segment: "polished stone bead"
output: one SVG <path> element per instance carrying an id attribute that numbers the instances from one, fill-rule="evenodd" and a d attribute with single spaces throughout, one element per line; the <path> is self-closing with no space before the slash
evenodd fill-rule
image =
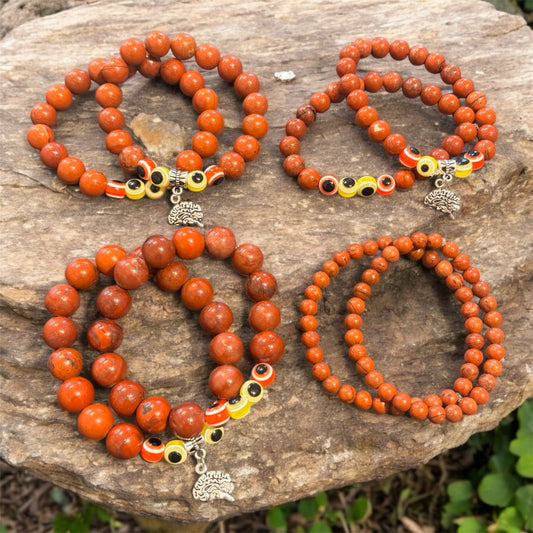
<path id="1" fill-rule="evenodd" d="M 251 300 L 256 301 L 269 300 L 277 292 L 277 283 L 275 277 L 267 271 L 259 270 L 251 273 L 247 278 L 245 285 L 245 289 L 248 296 Z"/>
<path id="2" fill-rule="evenodd" d="M 121 380 L 110 390 L 109 401 L 110 405 L 117 414 L 121 416 L 131 416 L 136 410 L 138 406 L 145 396 L 145 389 L 137 382 L 129 380 Z"/>
<path id="3" fill-rule="evenodd" d="M 165 431 L 167 424 L 167 420 L 171 409 L 171 405 L 164 397 L 158 396 L 150 396 L 141 401 L 141 402 L 137 408 L 135 416 L 138 424 L 141 429 L 149 433 L 159 433 Z"/>
<path id="4" fill-rule="evenodd" d="M 168 425 L 170 430 L 178 437 L 184 439 L 190 439 L 200 434 L 205 424 L 205 418 L 203 409 L 195 403 L 191 402 L 185 402 L 173 408 L 170 412 L 168 419 Z"/>
<path id="5" fill-rule="evenodd" d="M 128 291 L 116 285 L 111 285 L 101 290 L 96 299 L 96 306 L 100 314 L 105 317 L 114 320 L 125 316 L 131 308 L 132 299 Z"/>
<path id="6" fill-rule="evenodd" d="M 262 331 L 254 336 L 250 342 L 249 349 L 254 360 L 259 363 L 265 363 L 274 364 L 281 358 L 284 352 L 284 343 L 279 335 L 271 331 Z"/>
<path id="7" fill-rule="evenodd" d="M 237 362 L 242 358 L 244 351 L 244 346 L 240 337 L 236 334 L 232 332 L 221 332 L 212 339 L 209 345 L 209 355 L 216 363 L 221 365 L 228 364 L 233 364 Z"/>
<path id="8" fill-rule="evenodd" d="M 80 303 L 80 299 L 78 291 L 68 284 L 59 284 L 50 288 L 47 293 L 44 300 L 45 305 L 49 312 L 54 315 L 65 316 L 69 316 L 77 310 Z"/>
<path id="9" fill-rule="evenodd" d="M 123 380 L 126 375 L 127 369 L 127 365 L 124 359 L 120 355 L 113 352 L 107 352 L 99 355 L 94 361 L 91 367 L 91 374 L 94 380 L 102 387 L 112 387 L 120 381 Z"/>
<path id="10" fill-rule="evenodd" d="M 230 364 L 224 364 L 216 367 L 211 373 L 209 377 L 208 384 L 211 391 L 218 399 L 224 399 L 229 400 L 239 393 L 240 388 L 244 380 L 242 373 L 238 368 Z"/>
<path id="11" fill-rule="evenodd" d="M 110 454 L 119 459 L 128 459 L 137 456 L 141 451 L 144 438 L 142 432 L 133 424 L 124 422 L 113 426 L 106 436 L 106 447 Z"/>
<path id="12" fill-rule="evenodd" d="M 216 335 L 228 330 L 231 326 L 233 322 L 233 314 L 228 305 L 222 302 L 212 302 L 204 306 L 199 315 L 199 324 L 203 330 L 212 335 Z"/>
<path id="13" fill-rule="evenodd" d="M 263 263 L 263 254 L 259 247 L 250 243 L 245 243 L 236 248 L 232 256 L 232 265 L 239 274 L 247 275 L 260 269 Z"/>
<path id="14" fill-rule="evenodd" d="M 231 256 L 235 249 L 236 245 L 236 240 L 232 231 L 225 227 L 214 227 L 205 234 L 205 244 L 208 254 L 217 259 L 225 259 Z"/>
<path id="15" fill-rule="evenodd" d="M 112 352 L 121 344 L 123 337 L 123 331 L 119 324 L 112 320 L 106 319 L 102 319 L 94 322 L 89 328 L 87 334 L 87 338 L 90 346 L 95 350 L 99 352 Z"/>
<path id="16" fill-rule="evenodd" d="M 99 403 L 93 403 L 83 409 L 78 416 L 77 423 L 78 431 L 87 438 L 93 440 L 100 440 L 106 437 L 107 434 L 114 424 L 114 417 L 110 408 L 103 404 Z"/>
<path id="17" fill-rule="evenodd" d="M 59 386 L 57 394 L 58 402 L 62 408 L 70 412 L 78 412 L 94 401 L 94 388 L 91 382 L 85 378 L 80 376 L 76 376 L 66 380 Z"/>
<path id="18" fill-rule="evenodd" d="M 150 266 L 154 268 L 159 269 L 166 267 L 175 258 L 176 251 L 172 240 L 162 235 L 152 235 L 142 244 L 142 252 L 145 262 Z"/>

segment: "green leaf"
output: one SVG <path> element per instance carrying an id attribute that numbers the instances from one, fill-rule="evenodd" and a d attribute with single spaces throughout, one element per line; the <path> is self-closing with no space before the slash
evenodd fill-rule
<path id="1" fill-rule="evenodd" d="M 515 507 L 506 507 L 499 515 L 497 521 L 497 527 L 499 532 L 510 533 L 520 533 L 522 529 L 523 523 L 523 519 Z"/>
<path id="2" fill-rule="evenodd" d="M 520 456 L 515 466 L 517 473 L 521 476 L 525 478 L 533 478 L 533 455 L 529 454 L 524 455 Z"/>
<path id="3" fill-rule="evenodd" d="M 328 507 L 328 497 L 326 493 L 322 492 L 315 495 L 315 500 L 317 505 L 319 509 L 323 510 Z"/>
<path id="4" fill-rule="evenodd" d="M 484 521 L 474 517 L 467 517 L 456 520 L 459 526 L 456 533 L 487 533 L 486 524 Z"/>
<path id="5" fill-rule="evenodd" d="M 459 502 L 470 501 L 473 493 L 473 488 L 471 483 L 467 480 L 461 480 L 450 483 L 447 488 L 447 492 L 450 502 Z"/>
<path id="6" fill-rule="evenodd" d="M 61 514 L 57 515 L 54 520 L 54 533 L 90 533 L 90 521 L 88 522 L 83 514 L 83 509 L 80 514 L 76 514 L 75 516 L 71 517 Z"/>
<path id="7" fill-rule="evenodd" d="M 286 533 L 288 525 L 284 511 L 278 506 L 270 509 L 267 514 L 267 524 L 272 531 L 276 533 Z"/>
<path id="8" fill-rule="evenodd" d="M 315 498 L 311 497 L 309 498 L 305 498 L 299 501 L 297 507 L 298 513 L 308 519 L 311 519 L 317 516 L 318 512 L 318 506 Z"/>
<path id="9" fill-rule="evenodd" d="M 533 531 L 533 484 L 529 484 L 519 488 L 516 492 L 515 499 L 515 505 L 517 509 L 520 513 L 524 520 L 524 528 L 527 530 Z"/>
<path id="10" fill-rule="evenodd" d="M 478 494 L 480 498 L 484 503 L 497 507 L 504 507 L 508 506 L 512 499 L 515 491 L 519 483 L 518 482 L 517 478 L 509 474 L 499 472 L 495 473 L 490 473 L 484 476 L 478 488 Z"/>
<path id="11" fill-rule="evenodd" d="M 524 435 L 511 441 L 509 448 L 509 451 L 516 456 L 520 456 L 533 453 L 533 435 Z"/>
<path id="12" fill-rule="evenodd" d="M 471 513 L 471 502 L 468 500 L 461 500 L 463 501 L 451 502 L 447 502 L 444 506 L 441 518 L 441 524 L 446 530 L 450 530 L 454 519 L 458 516 Z"/>
<path id="13" fill-rule="evenodd" d="M 507 449 L 491 456 L 488 463 L 489 467 L 492 472 L 496 472 L 505 473 L 511 470 L 515 462 L 515 456 L 509 453 Z"/>
<path id="14" fill-rule="evenodd" d="M 517 412 L 517 416 L 519 423 L 519 436 L 528 435 L 533 435 L 533 399 L 529 399 L 518 408 Z"/>
<path id="15" fill-rule="evenodd" d="M 331 529 L 329 525 L 326 523 L 322 521 L 315 521 L 311 526 L 308 531 L 308 533 L 331 533 Z"/>
<path id="16" fill-rule="evenodd" d="M 352 504 L 349 509 L 347 515 L 348 521 L 352 523 L 366 520 L 370 516 L 372 509 L 370 501 L 368 500 L 366 496 L 359 496 Z"/>

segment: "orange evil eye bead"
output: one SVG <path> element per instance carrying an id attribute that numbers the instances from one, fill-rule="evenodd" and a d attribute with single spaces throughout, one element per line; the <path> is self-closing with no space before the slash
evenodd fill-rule
<path id="1" fill-rule="evenodd" d="M 140 199 L 145 196 L 146 187 L 144 182 L 138 178 L 132 178 L 126 182 L 125 187 L 125 194 L 129 199 L 136 200 Z"/>
<path id="2" fill-rule="evenodd" d="M 338 188 L 338 194 L 344 197 L 353 197 L 357 193 L 358 187 L 356 178 L 347 177 L 342 179 L 339 183 Z"/>
<path id="3" fill-rule="evenodd" d="M 405 147 L 399 156 L 399 160 L 401 164 L 408 168 L 416 168 L 417 164 L 421 157 L 420 153 L 417 148 L 411 147 Z"/>
<path id="4" fill-rule="evenodd" d="M 188 190 L 195 192 L 199 192 L 205 189 L 207 185 L 207 180 L 206 176 L 204 172 L 199 170 L 195 170 L 187 174 L 186 181 L 186 185 Z"/>
<path id="5" fill-rule="evenodd" d="M 211 165 L 205 169 L 205 175 L 207 182 L 208 186 L 216 185 L 222 182 L 224 178 L 224 172 L 222 168 L 217 165 Z"/>
<path id="6" fill-rule="evenodd" d="M 141 456 L 145 461 L 154 463 L 162 460 L 165 454 L 165 446 L 163 442 L 159 438 L 155 437 L 148 437 L 143 443 L 141 450 Z"/>
<path id="7" fill-rule="evenodd" d="M 257 363 L 253 368 L 251 374 L 251 379 L 259 383 L 264 387 L 266 387 L 272 383 L 275 379 L 275 373 L 274 369 L 271 364 L 265 363 Z"/>
<path id="8" fill-rule="evenodd" d="M 416 172 L 421 176 L 427 178 L 433 176 L 439 167 L 436 159 L 430 156 L 422 156 L 418 161 L 416 165 Z"/>
<path id="9" fill-rule="evenodd" d="M 169 171 L 166 167 L 158 166 L 151 171 L 149 180 L 155 185 L 159 187 L 167 187 L 169 183 Z"/>
<path id="10" fill-rule="evenodd" d="M 142 159 L 138 161 L 137 168 L 137 173 L 138 177 L 144 180 L 149 180 L 151 173 L 157 166 L 153 160 L 149 159 Z"/>
<path id="11" fill-rule="evenodd" d="M 188 454 L 183 441 L 175 439 L 177 440 L 172 440 L 167 443 L 164 450 L 164 459 L 169 463 L 175 465 L 183 463 L 186 459 Z"/>
<path id="12" fill-rule="evenodd" d="M 105 192 L 106 196 L 116 199 L 122 199 L 126 197 L 125 183 L 114 180 L 107 181 Z"/>
<path id="13" fill-rule="evenodd" d="M 216 444 L 222 440 L 224 433 L 224 427 L 212 427 L 206 424 L 206 425 L 202 431 L 201 434 L 206 442 L 210 444 Z"/>
<path id="14" fill-rule="evenodd" d="M 473 170 L 477 170 L 481 168 L 484 164 L 484 159 L 485 159 L 483 154 L 476 150 L 471 150 L 465 154 L 465 158 L 471 161 Z"/>
<path id="15" fill-rule="evenodd" d="M 238 419 L 242 418 L 248 414 L 251 408 L 251 404 L 246 397 L 239 394 L 235 396 L 228 401 L 228 410 L 230 417 L 234 419 Z"/>
<path id="16" fill-rule="evenodd" d="M 377 180 L 377 193 L 383 196 L 389 195 L 395 190 L 396 186 L 395 181 L 393 177 L 389 175 L 381 175 Z"/>
<path id="17" fill-rule="evenodd" d="M 264 390 L 261 384 L 254 380 L 249 380 L 242 384 L 240 391 L 240 395 L 246 398 L 250 404 L 254 404 L 258 402 L 263 398 Z"/>
<path id="18" fill-rule="evenodd" d="M 339 181 L 337 177 L 333 175 L 328 174 L 321 177 L 318 184 L 318 188 L 321 193 L 327 196 L 334 195 L 338 191 Z"/>
<path id="19" fill-rule="evenodd" d="M 213 405 L 205 410 L 205 421 L 209 426 L 214 427 L 218 427 L 222 426 L 228 422 L 230 417 L 227 405 L 227 400 L 217 400 Z"/>
<path id="20" fill-rule="evenodd" d="M 377 182 L 375 178 L 371 176 L 363 176 L 357 180 L 357 195 L 363 197 L 368 197 L 372 196 L 376 193 L 377 189 Z"/>

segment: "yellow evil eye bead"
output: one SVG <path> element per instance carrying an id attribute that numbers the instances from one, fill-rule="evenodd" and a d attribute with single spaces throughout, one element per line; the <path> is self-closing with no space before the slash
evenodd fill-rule
<path id="1" fill-rule="evenodd" d="M 275 373 L 274 369 L 270 364 L 266 363 L 257 363 L 253 368 L 251 374 L 251 379 L 258 382 L 264 387 L 270 385 L 275 379 Z"/>
<path id="2" fill-rule="evenodd" d="M 467 158 L 465 157 L 457 161 L 455 173 L 455 177 L 459 178 L 463 178 L 467 177 L 472 173 L 473 169 L 473 163 Z"/>
<path id="3" fill-rule="evenodd" d="M 207 179 L 205 173 L 201 171 L 197 170 L 188 173 L 186 180 L 186 185 L 187 189 L 194 192 L 198 192 L 204 190 L 207 185 Z"/>
<path id="4" fill-rule="evenodd" d="M 137 173 L 138 177 L 146 181 L 150 178 L 151 171 L 157 166 L 153 160 L 149 159 L 143 159 L 138 161 L 137 168 Z"/>
<path id="5" fill-rule="evenodd" d="M 376 193 L 377 187 L 377 182 L 375 178 L 371 176 L 363 176 L 357 180 L 357 195 L 364 197 L 368 197 L 372 196 Z"/>
<path id="6" fill-rule="evenodd" d="M 122 199 L 126 197 L 125 184 L 124 182 L 117 181 L 113 180 L 109 180 L 106 185 L 105 193 L 107 197 L 118 199 Z"/>
<path id="7" fill-rule="evenodd" d="M 258 402 L 263 398 L 264 390 L 260 383 L 253 380 L 249 380 L 244 383 L 241 387 L 240 392 L 241 396 L 246 397 L 250 404 L 254 404 Z"/>
<path id="8" fill-rule="evenodd" d="M 408 168 L 415 168 L 417 164 L 421 157 L 420 152 L 416 148 L 412 147 L 405 147 L 399 156 L 399 160 L 402 165 Z"/>
<path id="9" fill-rule="evenodd" d="M 137 200 L 145 196 L 145 188 L 146 190 L 145 184 L 141 179 L 137 178 L 132 178 L 126 182 L 125 187 L 125 192 L 126 196 L 130 199 Z"/>
<path id="10" fill-rule="evenodd" d="M 224 177 L 224 171 L 220 166 L 216 165 L 212 165 L 207 167 L 205 171 L 205 175 L 207 180 L 207 184 L 210 186 L 219 184 L 223 181 Z"/>
<path id="11" fill-rule="evenodd" d="M 148 462 L 158 462 L 164 457 L 165 451 L 165 445 L 159 438 L 155 437 L 150 437 L 145 440 L 141 449 L 141 454 L 142 458 Z"/>
<path id="12" fill-rule="evenodd" d="M 148 198 L 153 199 L 158 199 L 162 197 L 165 193 L 167 189 L 163 187 L 160 187 L 154 184 L 149 180 L 146 185 L 145 189 L 145 193 Z"/>
<path id="13" fill-rule="evenodd" d="M 232 419 L 237 419 L 241 418 L 245 416 L 249 413 L 251 405 L 248 400 L 245 396 L 238 395 L 228 400 L 228 411 Z"/>
<path id="14" fill-rule="evenodd" d="M 384 196 L 391 194 L 396 188 L 395 181 L 393 177 L 389 175 L 381 175 L 377 180 L 377 193 Z"/>
<path id="15" fill-rule="evenodd" d="M 438 168 L 438 164 L 436 159 L 430 156 L 422 156 L 419 160 L 416 166 L 416 172 L 422 177 L 428 178 L 434 175 Z"/>
<path id="16" fill-rule="evenodd" d="M 337 177 L 333 175 L 325 175 L 320 178 L 318 186 L 319 191 L 323 194 L 327 196 L 334 195 L 338 190 L 339 185 L 339 181 Z"/>
<path id="17" fill-rule="evenodd" d="M 479 151 L 475 150 L 472 150 L 465 154 L 465 158 L 469 159 L 471 161 L 473 170 L 477 170 L 481 168 L 484 164 L 484 156 Z"/>
<path id="18" fill-rule="evenodd" d="M 211 444 L 215 444 L 219 442 L 223 438 L 224 432 L 224 428 L 220 427 L 212 427 L 206 424 L 202 431 L 202 435 L 205 441 Z"/>
<path id="19" fill-rule="evenodd" d="M 344 197 L 352 197 L 356 194 L 357 190 L 357 181 L 353 178 L 347 177 L 342 179 L 339 183 L 338 188 L 338 194 Z"/>
<path id="20" fill-rule="evenodd" d="M 166 444 L 164 452 L 164 458 L 168 463 L 173 464 L 179 464 L 185 461 L 187 457 L 187 451 L 184 444 L 182 440 L 171 440 Z"/>
<path id="21" fill-rule="evenodd" d="M 213 405 L 205 410 L 205 420 L 208 425 L 214 427 L 219 427 L 227 423 L 230 417 L 226 400 L 217 400 Z"/>
<path id="22" fill-rule="evenodd" d="M 168 186 L 169 180 L 169 171 L 166 167 L 158 166 L 151 171 L 150 176 L 150 181 L 156 186 L 164 188 Z"/>

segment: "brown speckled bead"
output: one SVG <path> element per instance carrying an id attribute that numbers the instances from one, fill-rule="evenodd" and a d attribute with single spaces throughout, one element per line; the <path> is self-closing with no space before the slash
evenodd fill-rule
<path id="1" fill-rule="evenodd" d="M 199 315 L 199 324 L 203 330 L 212 335 L 216 335 L 229 329 L 233 322 L 233 314 L 228 305 L 222 302 L 212 302 L 203 307 Z"/>
<path id="2" fill-rule="evenodd" d="M 74 349 L 69 347 L 62 347 L 51 353 L 48 359 L 48 368 L 51 374 L 57 379 L 64 381 L 72 377 L 78 376 L 81 372 L 83 364 L 83 359 L 81 353 Z"/>

